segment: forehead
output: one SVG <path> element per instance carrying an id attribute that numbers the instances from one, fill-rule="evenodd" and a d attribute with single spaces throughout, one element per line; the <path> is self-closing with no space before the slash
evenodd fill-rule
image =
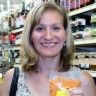
<path id="1" fill-rule="evenodd" d="M 43 23 L 41 22 L 46 23 L 62 23 L 63 22 L 63 18 L 61 14 L 59 12 L 55 11 L 47 11 L 43 13 L 40 19 L 40 23 Z"/>
<path id="2" fill-rule="evenodd" d="M 52 14 L 56 13 L 55 14 L 63 15 L 57 10 L 54 9 L 50 10 L 52 9 L 48 9 L 46 10 L 41 13 L 42 15 L 50 13 Z"/>
<path id="3" fill-rule="evenodd" d="M 61 18 L 62 19 L 61 22 L 62 24 L 63 20 L 63 15 L 61 11 L 57 9 L 51 8 L 45 9 L 41 7 L 39 10 L 38 8 L 38 10 L 34 16 L 33 23 L 34 21 L 33 26 L 34 26 L 40 23 L 42 18 L 44 19 L 44 16 L 48 18 L 49 14 L 51 14 L 51 17 L 53 14 L 56 18 L 56 14 L 59 18 L 59 20 Z M 50 19 L 52 20 L 54 18 Z M 45 21 L 48 22 L 50 21 Z M 60 16 L 61 17 L 59 17 L 59 16 Z M 57 21 L 57 20 L 56 19 L 56 21 Z"/>
<path id="4" fill-rule="evenodd" d="M 35 13 L 35 19 L 40 19 L 42 15 L 48 12 L 54 13 L 55 12 L 59 13 L 57 14 L 62 14 L 62 13 L 59 9 L 55 8 L 48 8 L 50 7 L 46 8 L 40 7 Z"/>

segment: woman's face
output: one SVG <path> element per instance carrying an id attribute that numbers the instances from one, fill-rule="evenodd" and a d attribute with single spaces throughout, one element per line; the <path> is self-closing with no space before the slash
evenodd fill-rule
<path id="1" fill-rule="evenodd" d="M 53 57 L 59 55 L 60 55 L 60 53 L 64 44 L 64 43 L 66 40 L 66 35 L 65 30 L 63 26 L 63 19 L 59 12 L 55 11 L 47 11 L 45 12 L 44 12 L 40 20 L 40 23 L 34 27 L 32 34 L 31 39 L 37 52 L 39 55 L 40 56 L 46 57 L 48 58 Z"/>

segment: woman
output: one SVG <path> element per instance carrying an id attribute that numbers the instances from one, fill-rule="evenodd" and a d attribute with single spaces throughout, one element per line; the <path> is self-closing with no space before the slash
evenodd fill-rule
<path id="1" fill-rule="evenodd" d="M 21 54 L 22 68 L 19 69 L 20 71 L 17 88 L 16 95 L 17 96 L 50 96 L 49 89 L 50 84 L 49 79 L 52 74 L 51 72 L 58 72 L 56 73 L 62 72 L 67 76 L 71 78 L 76 79 L 78 78 L 81 82 L 81 86 L 77 88 L 73 88 L 69 89 L 70 95 L 71 96 L 96 96 L 95 87 L 95 86 L 94 82 L 92 78 L 88 73 L 81 71 L 77 68 L 71 68 L 71 63 L 73 56 L 74 47 L 73 45 L 71 33 L 68 22 L 67 14 L 66 10 L 62 7 L 54 3 L 47 2 L 41 4 L 36 7 L 33 8 L 29 13 L 26 19 L 26 23 L 22 35 Z M 2 95 L 3 96 L 9 96 L 10 87 L 14 70 L 13 68 L 6 73 L 4 80 Z"/>

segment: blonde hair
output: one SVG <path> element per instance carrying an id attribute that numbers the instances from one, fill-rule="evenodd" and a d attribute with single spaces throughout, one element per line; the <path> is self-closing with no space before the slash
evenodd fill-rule
<path id="1" fill-rule="evenodd" d="M 61 14 L 63 18 L 63 23 L 65 31 L 66 29 L 67 37 L 66 44 L 61 51 L 60 66 L 58 69 L 60 70 L 58 71 L 67 71 L 70 67 L 71 62 L 73 55 L 73 43 L 70 27 L 67 26 L 69 26 L 68 22 L 68 18 L 67 14 L 66 9 L 63 9 L 65 8 L 55 3 L 51 2 L 46 2 L 41 4 L 37 6 L 36 6 L 33 8 L 32 9 L 28 14 L 26 20 L 25 26 L 24 27 L 24 31 L 22 33 L 21 48 L 21 63 L 23 64 L 22 67 L 24 71 L 37 71 L 38 69 L 37 61 L 38 57 L 37 56 L 36 51 L 32 42 L 30 39 L 32 37 L 30 37 L 35 26 L 40 22 L 40 18 L 41 18 L 43 13 L 48 10 L 56 11 L 60 13 Z"/>

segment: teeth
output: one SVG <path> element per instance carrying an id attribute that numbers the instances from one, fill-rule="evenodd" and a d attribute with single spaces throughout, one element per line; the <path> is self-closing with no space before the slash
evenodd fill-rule
<path id="1" fill-rule="evenodd" d="M 42 43 L 43 46 L 49 47 L 53 47 L 56 43 Z"/>

